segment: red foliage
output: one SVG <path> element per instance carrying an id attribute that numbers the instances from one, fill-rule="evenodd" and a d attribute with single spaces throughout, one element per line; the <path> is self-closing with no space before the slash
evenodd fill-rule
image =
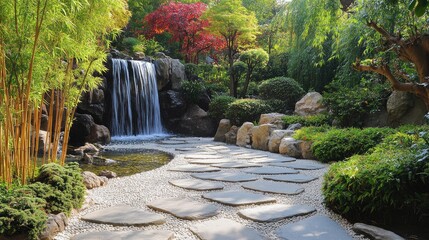
<path id="1" fill-rule="evenodd" d="M 224 41 L 205 30 L 210 24 L 208 20 L 201 19 L 202 15 L 207 8 L 206 4 L 200 2 L 191 4 L 169 2 L 171 3 L 164 5 L 146 16 L 144 20 L 147 27 L 145 32 L 147 37 L 151 38 L 166 31 L 172 35 L 172 41 L 181 43 L 181 52 L 184 54 L 186 62 L 198 62 L 198 55 L 202 53 L 207 53 L 215 51 L 219 51 L 224 48 Z"/>

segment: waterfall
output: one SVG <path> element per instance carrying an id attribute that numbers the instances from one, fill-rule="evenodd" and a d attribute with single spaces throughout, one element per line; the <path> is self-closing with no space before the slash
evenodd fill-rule
<path id="1" fill-rule="evenodd" d="M 112 98 L 111 129 L 112 136 L 150 135 L 163 133 L 163 128 L 161 123 L 160 110 L 154 64 L 148 62 L 118 59 L 112 59 L 112 71 L 113 75 L 112 90 L 111 94 Z"/>

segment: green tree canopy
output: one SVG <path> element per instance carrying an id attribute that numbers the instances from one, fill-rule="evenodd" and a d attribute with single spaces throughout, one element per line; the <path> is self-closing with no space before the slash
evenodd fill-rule
<path id="1" fill-rule="evenodd" d="M 264 50 L 260 48 L 255 48 L 257 49 L 251 49 L 241 53 L 239 59 L 239 60 L 243 62 L 247 65 L 247 69 L 245 81 L 243 88 L 242 97 L 245 97 L 247 93 L 248 87 L 253 73 L 256 68 L 261 68 L 266 66 L 268 62 L 269 58 L 269 57 L 268 53 Z"/>

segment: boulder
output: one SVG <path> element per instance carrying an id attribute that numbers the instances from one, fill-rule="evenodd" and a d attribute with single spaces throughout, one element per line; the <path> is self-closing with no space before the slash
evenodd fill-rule
<path id="1" fill-rule="evenodd" d="M 68 219 L 66 215 L 64 213 L 60 213 L 56 215 L 54 214 L 50 214 L 48 215 L 48 219 L 46 225 L 46 227 L 43 231 L 39 236 L 39 240 L 53 240 L 56 235 L 60 232 L 64 231 L 68 223 Z"/>
<path id="2" fill-rule="evenodd" d="M 47 114 L 42 114 L 41 117 L 40 130 L 47 131 L 48 129 L 48 120 L 49 118 Z"/>
<path id="3" fill-rule="evenodd" d="M 316 159 L 311 149 L 313 143 L 310 141 L 301 141 L 299 147 L 301 151 L 301 154 L 304 159 Z"/>
<path id="4" fill-rule="evenodd" d="M 387 103 L 387 110 L 389 117 L 390 121 L 393 121 L 398 120 L 407 113 L 408 110 L 414 106 L 413 96 L 409 93 L 400 91 L 393 91 L 391 95 L 389 97 Z"/>
<path id="5" fill-rule="evenodd" d="M 99 175 L 99 176 L 103 176 L 108 178 L 108 179 L 112 178 L 116 178 L 117 176 L 118 175 L 114 172 L 107 170 L 103 170 Z"/>
<path id="6" fill-rule="evenodd" d="M 164 91 L 159 93 L 159 97 L 161 112 L 163 119 L 169 119 L 180 118 L 186 111 L 187 105 L 182 93 L 177 91 L 169 90 L 168 91 Z"/>
<path id="7" fill-rule="evenodd" d="M 250 122 L 245 122 L 239 129 L 237 133 L 237 138 L 236 145 L 243 147 L 247 146 L 247 145 L 251 144 L 251 130 L 254 126 L 254 124 Z"/>
<path id="8" fill-rule="evenodd" d="M 356 233 L 365 235 L 371 239 L 378 240 L 405 240 L 405 239 L 398 235 L 392 232 L 375 226 L 369 225 L 362 223 L 355 223 L 352 228 Z"/>
<path id="9" fill-rule="evenodd" d="M 211 100 L 210 96 L 206 93 L 208 92 L 205 92 L 201 94 L 200 95 L 198 99 L 197 105 L 205 111 L 208 111 L 209 109 L 209 107 Z"/>
<path id="10" fill-rule="evenodd" d="M 268 145 L 268 149 L 270 152 L 277 153 L 279 152 L 279 148 L 281 140 L 286 136 L 290 137 L 293 135 L 294 131 L 290 130 L 274 130 L 271 135 Z"/>
<path id="11" fill-rule="evenodd" d="M 164 89 L 169 87 L 169 89 L 178 90 L 181 88 L 181 84 L 185 79 L 185 68 L 183 64 L 177 59 L 172 59 L 164 54 L 162 53 L 156 53 L 155 56 L 157 58 L 154 62 L 156 71 L 157 84 L 158 90 Z"/>
<path id="12" fill-rule="evenodd" d="M 179 126 L 179 130 L 178 128 L 179 133 L 203 137 L 208 137 L 213 136 L 216 130 L 216 127 L 212 119 L 208 116 L 207 112 L 202 109 L 196 105 L 191 105 L 185 114 L 181 119 Z"/>
<path id="13" fill-rule="evenodd" d="M 295 138 L 289 137 L 287 137 L 282 139 L 279 148 L 279 153 L 282 154 L 289 155 L 287 156 L 298 158 L 302 158 L 302 153 L 300 147 L 300 145 L 302 141 L 298 140 L 293 139 Z"/>
<path id="14" fill-rule="evenodd" d="M 88 171 L 84 171 L 82 174 L 83 178 L 84 185 L 85 185 L 87 189 L 91 189 L 102 186 L 106 185 L 108 180 L 107 177 L 100 177 L 93 173 Z"/>
<path id="15" fill-rule="evenodd" d="M 70 130 L 69 144 L 73 146 L 81 146 L 85 144 L 85 140 L 88 135 L 89 135 L 91 131 L 91 127 L 95 124 L 92 116 L 87 114 L 80 114 L 76 113 L 75 116 L 72 126 Z"/>
<path id="16" fill-rule="evenodd" d="M 174 90 L 179 90 L 181 87 L 182 81 L 184 81 L 186 77 L 185 76 L 185 66 L 177 59 L 171 59 L 171 78 L 170 76 L 171 82 L 171 88 Z"/>
<path id="17" fill-rule="evenodd" d="M 270 124 L 261 124 L 263 125 L 253 127 L 251 131 L 252 135 L 252 148 L 267 151 L 268 149 L 268 144 L 272 131 L 276 129 L 276 125 Z"/>
<path id="18" fill-rule="evenodd" d="M 225 142 L 228 144 L 234 144 L 235 146 L 237 139 L 237 137 L 238 127 L 234 125 L 234 126 L 231 127 L 229 131 L 225 134 Z"/>
<path id="19" fill-rule="evenodd" d="M 84 153 L 83 158 L 82 156 L 81 162 L 85 164 L 92 164 L 93 162 L 93 156 L 87 153 Z"/>
<path id="20" fill-rule="evenodd" d="M 111 137 L 109 129 L 105 126 L 95 124 L 91 126 L 89 135 L 85 138 L 86 142 L 92 143 L 109 144 L 111 141 Z"/>
<path id="21" fill-rule="evenodd" d="M 47 153 L 49 149 L 49 140 L 47 134 L 47 132 L 42 130 L 39 130 L 38 149 L 38 153 L 39 155 L 43 155 L 43 153 Z"/>
<path id="22" fill-rule="evenodd" d="M 92 144 L 91 143 L 87 143 L 83 146 L 79 147 L 75 149 L 74 150 L 75 155 L 85 156 L 83 155 L 86 153 L 95 154 L 99 152 L 99 149 Z"/>
<path id="23" fill-rule="evenodd" d="M 260 117 L 259 121 L 259 125 L 266 124 L 274 124 L 279 129 L 283 129 L 284 127 L 284 123 L 282 119 L 285 115 L 286 114 L 274 113 L 269 113 L 267 114 L 261 114 Z"/>
<path id="24" fill-rule="evenodd" d="M 219 123 L 219 124 L 218 128 L 214 137 L 214 141 L 225 142 L 225 134 L 229 131 L 231 127 L 231 123 L 230 120 L 226 119 L 222 119 Z"/>
<path id="25" fill-rule="evenodd" d="M 287 128 L 287 130 L 291 130 L 294 131 L 299 129 L 303 127 L 302 126 L 300 123 L 296 123 L 294 124 L 290 124 Z"/>
<path id="26" fill-rule="evenodd" d="M 300 100 L 295 104 L 295 112 L 297 115 L 304 116 L 314 115 L 327 112 L 327 108 L 326 107 L 323 103 L 323 98 L 321 94 L 317 92 L 309 92 Z"/>

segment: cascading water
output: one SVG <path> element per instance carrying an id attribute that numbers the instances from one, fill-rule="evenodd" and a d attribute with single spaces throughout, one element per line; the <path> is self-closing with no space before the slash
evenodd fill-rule
<path id="1" fill-rule="evenodd" d="M 153 64 L 148 62 L 118 59 L 112 59 L 112 71 L 113 75 L 112 90 L 112 103 L 111 126 L 111 132 L 113 136 L 151 135 L 163 133 L 163 128 L 161 123 L 160 110 L 155 72 L 155 68 Z"/>

